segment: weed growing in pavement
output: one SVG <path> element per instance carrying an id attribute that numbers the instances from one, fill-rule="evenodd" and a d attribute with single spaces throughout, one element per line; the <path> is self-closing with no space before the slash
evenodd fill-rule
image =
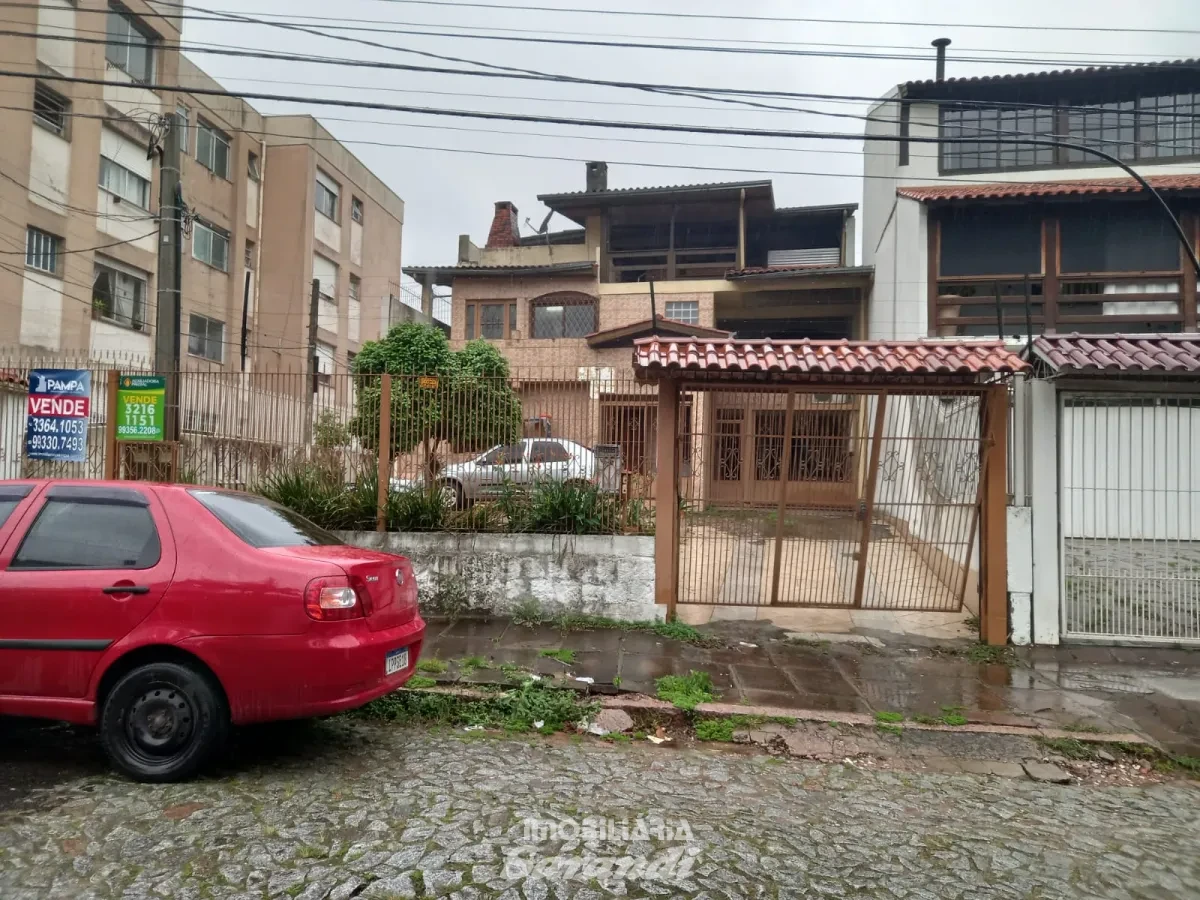
<path id="1" fill-rule="evenodd" d="M 961 658 L 978 665 L 990 664 L 1007 666 L 1011 668 L 1020 667 L 1024 665 L 1011 646 L 994 646 L 982 643 L 977 643 L 967 646 L 943 646 L 930 648 L 933 656 Z"/>
<path id="2" fill-rule="evenodd" d="M 694 627 L 681 622 L 639 621 L 630 622 L 617 620 L 606 617 L 575 613 L 563 613 L 555 616 L 545 615 L 534 598 L 526 598 L 515 607 L 511 614 L 513 624 L 528 626 L 545 624 L 567 631 L 596 630 L 617 630 L 655 634 L 660 637 L 701 646 L 720 646 L 721 640 L 705 635 Z"/>
<path id="3" fill-rule="evenodd" d="M 425 658 L 418 661 L 417 670 L 420 672 L 439 674 L 445 673 L 448 668 L 448 663 L 443 660 L 435 658 Z"/>
<path id="4" fill-rule="evenodd" d="M 566 665 L 570 665 L 574 662 L 575 656 L 575 650 L 571 649 L 544 649 L 540 651 L 539 656 L 545 658 L 552 658 Z"/>
<path id="5" fill-rule="evenodd" d="M 351 714 L 357 717 L 406 724 L 464 726 L 475 725 L 515 732 L 534 730 L 534 722 L 542 722 L 541 731 L 551 733 L 591 716 L 597 707 L 596 703 L 583 700 L 575 691 L 549 688 L 531 680 L 518 687 L 481 698 L 468 698 L 447 694 L 400 691 L 378 699 Z"/>
<path id="6" fill-rule="evenodd" d="M 940 717 L 941 724 L 956 727 L 966 725 L 968 722 L 967 718 L 958 713 L 949 713 Z"/>
<path id="7" fill-rule="evenodd" d="M 905 717 L 902 713 L 890 711 L 876 711 L 874 715 L 876 722 L 881 723 L 898 723 L 903 721 Z"/>
<path id="8" fill-rule="evenodd" d="M 1080 722 L 1062 725 L 1062 730 L 1071 732 L 1084 733 L 1100 733 L 1101 729 L 1091 724 Z"/>
<path id="9" fill-rule="evenodd" d="M 455 661 L 458 667 L 463 674 L 468 674 L 477 669 L 483 669 L 488 668 L 487 660 L 481 656 L 470 656 L 461 658 Z"/>
<path id="10" fill-rule="evenodd" d="M 910 717 L 914 723 L 925 725 L 935 725 L 942 724 L 940 717 L 937 717 L 924 714 L 917 714 Z"/>
<path id="11" fill-rule="evenodd" d="M 405 687 L 414 690 L 432 687 L 437 685 L 436 680 L 427 676 L 421 675 L 414 675 L 406 682 Z"/>
<path id="12" fill-rule="evenodd" d="M 764 716 L 736 715 L 725 717 L 702 717 L 695 722 L 694 729 L 697 740 L 702 741 L 727 742 L 732 740 L 734 732 L 770 723 L 792 726 L 796 724 L 796 718 L 780 716 Z"/>
<path id="13" fill-rule="evenodd" d="M 423 871 L 418 869 L 412 872 L 411 879 L 411 884 L 415 897 L 426 897 L 426 888 Z"/>
<path id="14" fill-rule="evenodd" d="M 716 698 L 709 673 L 695 670 L 684 676 L 669 675 L 656 679 L 656 694 L 659 699 L 670 702 L 680 709 L 692 710 L 701 703 L 712 701 Z"/>
<path id="15" fill-rule="evenodd" d="M 903 727 L 897 724 L 881 723 L 876 723 L 876 729 L 880 732 L 898 736 L 903 734 Z"/>

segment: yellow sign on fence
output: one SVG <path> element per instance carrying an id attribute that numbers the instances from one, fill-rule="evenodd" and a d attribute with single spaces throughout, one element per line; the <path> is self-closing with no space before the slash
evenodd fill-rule
<path id="1" fill-rule="evenodd" d="M 437 389 L 439 384 L 439 380 L 437 376 L 418 376 L 417 383 L 419 388 L 429 390 Z"/>

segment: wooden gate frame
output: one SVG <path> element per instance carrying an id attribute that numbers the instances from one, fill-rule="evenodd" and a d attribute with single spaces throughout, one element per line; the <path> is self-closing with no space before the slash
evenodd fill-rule
<path id="1" fill-rule="evenodd" d="M 980 640 L 995 647 L 1008 643 L 1007 559 L 1007 439 L 1009 399 L 1007 382 L 969 386 L 970 391 L 982 396 L 979 536 L 980 540 Z M 679 590 L 679 550 L 681 509 L 680 470 L 678 431 L 680 400 L 685 383 L 680 377 L 665 376 L 658 380 L 658 409 L 655 562 L 655 603 L 666 606 L 667 620 L 675 620 Z M 888 397 L 888 384 L 870 386 L 879 398 L 872 436 L 878 438 Z M 879 441 L 872 439 L 872 461 L 868 468 L 868 505 L 872 502 Z M 795 394 L 804 384 L 788 383 L 788 419 L 792 415 Z M 920 381 L 905 381 L 902 391 L 922 393 Z M 864 579 L 866 554 L 861 552 L 855 581 Z M 929 392 L 941 392 L 949 389 L 945 383 L 929 384 Z M 779 579 L 778 565 L 773 578 Z"/>

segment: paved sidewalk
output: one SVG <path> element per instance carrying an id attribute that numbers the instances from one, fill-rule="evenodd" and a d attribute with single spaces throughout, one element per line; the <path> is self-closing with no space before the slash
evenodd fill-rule
<path id="1" fill-rule="evenodd" d="M 706 670 L 726 703 L 842 713 L 900 712 L 907 716 L 938 716 L 952 711 L 974 723 L 1138 733 L 1176 754 L 1200 756 L 1200 651 L 1150 649 L 1060 648 L 1012 652 L 1012 665 L 971 661 L 967 642 L 915 646 L 908 637 L 882 647 L 832 643 L 800 644 L 787 641 L 782 630 L 762 622 L 730 622 L 705 626 L 701 632 L 721 641 L 719 646 L 702 647 L 641 632 L 614 629 L 566 630 L 550 625 L 524 626 L 493 620 L 431 621 L 422 658 L 438 658 L 451 664 L 446 672 L 432 675 L 446 684 L 504 682 L 513 668 L 564 679 L 592 678 L 595 691 L 655 694 L 655 680 L 666 675 Z M 553 650 L 574 651 L 570 664 L 540 654 Z"/>

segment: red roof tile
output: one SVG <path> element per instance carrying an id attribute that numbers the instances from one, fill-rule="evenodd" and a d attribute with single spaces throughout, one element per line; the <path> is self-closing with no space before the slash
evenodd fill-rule
<path id="1" fill-rule="evenodd" d="M 1192 334 L 1088 335 L 1073 334 L 1037 337 L 1033 343 L 1033 353 L 1056 372 L 1072 374 L 1122 374 L 1195 375 L 1200 372 L 1200 335 Z"/>
<path id="2" fill-rule="evenodd" d="M 876 375 L 960 376 L 996 373 L 1009 374 L 1025 370 L 1028 365 L 999 341 L 912 341 L 908 342 L 799 340 L 782 342 L 755 340 L 715 342 L 650 338 L 635 342 L 634 369 L 641 374 L 681 371 L 740 373 L 780 373 L 825 376 Z"/>
<path id="3" fill-rule="evenodd" d="M 900 196 L 921 201 L 981 199 L 1122 193 L 1133 193 L 1143 190 L 1131 177 L 1072 181 L 997 183 L 899 187 L 896 193 Z M 1156 190 L 1200 190 L 1200 174 L 1185 175 L 1147 175 L 1147 180 Z"/>

